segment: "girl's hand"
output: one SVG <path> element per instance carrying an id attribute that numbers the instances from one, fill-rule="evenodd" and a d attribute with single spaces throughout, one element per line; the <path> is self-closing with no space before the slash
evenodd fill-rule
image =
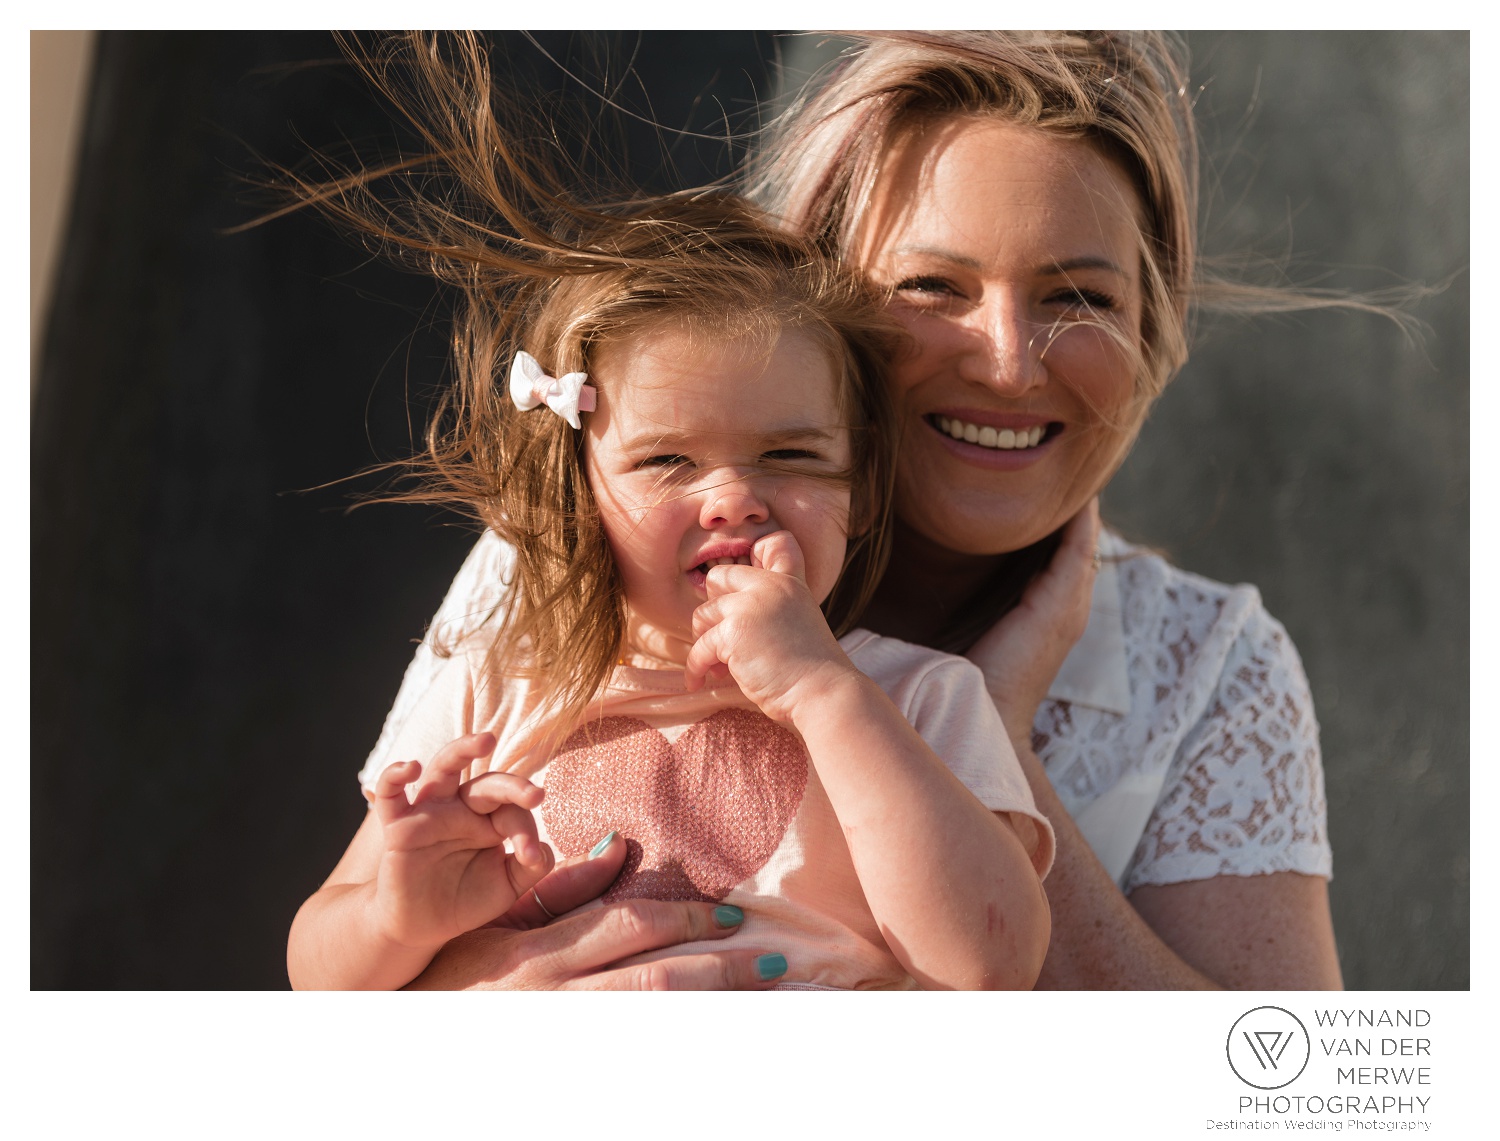
<path id="1" fill-rule="evenodd" d="M 731 676 L 741 689 L 768 717 L 785 724 L 794 724 L 796 712 L 824 686 L 854 672 L 807 586 L 802 552 L 791 533 L 783 530 L 761 537 L 751 550 L 752 566 L 720 565 L 709 570 L 706 583 L 708 598 L 694 613 L 693 632 L 696 639 L 683 667 L 688 691 L 698 690 L 706 681 Z"/>
<path id="2" fill-rule="evenodd" d="M 454 937 L 478 927 L 505 912 L 553 867 L 553 852 L 539 842 L 531 811 L 543 800 L 543 790 L 514 774 L 488 773 L 464 784 L 460 775 L 471 762 L 492 754 L 496 744 L 493 734 L 483 733 L 460 738 L 441 750 L 426 769 L 415 761 L 390 765 L 379 776 L 373 808 L 381 827 L 382 850 L 375 882 L 375 904 L 380 931 L 397 945 L 416 950 L 435 950 Z M 419 780 L 415 794 L 408 800 L 405 785 Z M 508 840 L 513 854 L 503 849 Z"/>
<path id="3" fill-rule="evenodd" d="M 1087 627 L 1097 569 L 1094 559 L 1099 544 L 1100 525 L 1098 499 L 1091 500 L 1065 527 L 1059 547 L 1048 567 L 1030 584 L 1016 608 L 994 625 L 965 654 L 982 669 L 990 693 L 1019 754 L 1030 747 L 1031 731 L 1039 707 L 1062 664 Z"/>

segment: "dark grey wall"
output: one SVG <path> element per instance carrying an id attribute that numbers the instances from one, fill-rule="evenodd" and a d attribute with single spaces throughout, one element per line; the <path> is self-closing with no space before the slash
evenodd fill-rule
<path id="1" fill-rule="evenodd" d="M 1335 874 L 1330 891 L 1345 978 L 1351 988 L 1461 988 L 1469 986 L 1469 637 L 1469 277 L 1465 271 L 1441 294 L 1415 307 L 1431 330 L 1415 345 L 1390 323 L 1362 314 L 1320 313 L 1207 327 L 1187 367 L 1156 407 L 1136 450 L 1106 496 L 1106 516 L 1188 568 L 1219 580 L 1254 582 L 1302 652 L 1322 729 Z M 1445 280 L 1469 266 L 1468 39 L 1466 34 L 1253 33 L 1191 36 L 1200 115 L 1223 181 L 1207 227 L 1210 250 L 1292 250 L 1290 277 L 1355 288 Z"/>
<path id="2" fill-rule="evenodd" d="M 32 985 L 38 987 L 282 987 L 285 930 L 296 907 L 332 865 L 363 811 L 353 781 L 417 637 L 470 541 L 419 509 L 372 508 L 344 517 L 339 490 L 294 494 L 406 447 L 408 396 L 420 407 L 443 369 L 442 311 L 421 281 L 367 262 L 309 218 L 291 218 L 239 236 L 221 230 L 250 216 L 232 173 L 253 168 L 249 147 L 292 160 L 304 146 L 389 134 L 369 96 L 337 70 L 281 66 L 334 55 L 321 35 L 139 33 L 102 35 L 79 184 L 45 345 L 32 424 Z M 1336 869 L 1333 903 L 1347 980 L 1354 987 L 1467 987 L 1467 470 L 1468 277 L 1418 308 L 1433 330 L 1420 349 L 1377 318 L 1329 313 L 1213 329 L 1157 410 L 1105 504 L 1110 519 L 1197 572 L 1257 583 L 1304 653 L 1323 724 Z M 1441 279 L 1467 266 L 1467 35 L 1195 35 L 1202 112 L 1225 178 L 1210 225 L 1213 249 L 1290 248 L 1313 267 L 1340 267 L 1327 283 L 1357 287 Z M 652 104 L 628 88 L 624 98 L 664 123 L 705 129 L 772 90 L 768 35 L 652 33 L 642 39 L 552 34 L 549 51 L 634 60 Z M 627 145 L 635 179 L 688 185 L 726 170 L 732 156 L 715 144 L 681 140 L 664 147 L 625 121 L 603 137 Z M 567 86 L 530 48 L 512 43 L 518 76 L 552 92 Z"/>

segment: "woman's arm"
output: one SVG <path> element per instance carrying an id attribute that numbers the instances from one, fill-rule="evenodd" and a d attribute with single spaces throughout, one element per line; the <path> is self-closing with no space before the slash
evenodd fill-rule
<path id="1" fill-rule="evenodd" d="M 1324 878 L 1288 872 L 1251 876 L 1221 876 L 1185 883 L 1137 888 L 1127 900 L 1094 854 L 1059 799 L 1034 753 L 1028 747 L 1019 754 L 1039 807 L 1052 823 L 1057 837 L 1057 855 L 1045 885 L 1052 916 L 1052 940 L 1037 987 L 1047 989 L 1334 989 L 1342 987 Z"/>
<path id="2" fill-rule="evenodd" d="M 494 618 L 497 607 L 505 600 L 514 571 L 514 552 L 491 531 L 486 529 L 471 549 L 429 625 L 404 674 L 395 699 L 364 767 L 372 778 L 392 762 L 392 750 L 405 725 L 445 666 L 448 653 Z"/>
<path id="3" fill-rule="evenodd" d="M 969 653 L 983 665 L 987 684 L 1008 729 L 1039 808 L 1053 824 L 1057 841 L 1056 860 L 1045 884 L 1052 917 L 1052 940 L 1038 986 L 1053 989 L 1172 989 L 1183 988 L 1310 989 L 1342 986 L 1324 878 L 1290 872 L 1245 876 L 1222 876 L 1168 885 L 1138 887 L 1127 899 L 1089 846 L 1053 788 L 1030 743 L 1030 730 L 1040 703 L 1063 660 L 1087 624 L 1099 530 L 1097 504 L 1090 504 L 1069 526 L 1051 566 L 1028 590 L 1021 606 L 1004 619 Z"/>

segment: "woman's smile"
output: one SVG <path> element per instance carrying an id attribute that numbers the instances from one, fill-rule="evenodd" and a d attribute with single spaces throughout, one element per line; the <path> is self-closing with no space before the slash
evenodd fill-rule
<path id="1" fill-rule="evenodd" d="M 1031 416 L 965 410 L 949 414 L 935 413 L 924 415 L 921 419 L 936 432 L 950 452 L 960 459 L 996 470 L 1017 470 L 1039 461 L 1056 442 L 1063 428 L 1062 423 Z"/>

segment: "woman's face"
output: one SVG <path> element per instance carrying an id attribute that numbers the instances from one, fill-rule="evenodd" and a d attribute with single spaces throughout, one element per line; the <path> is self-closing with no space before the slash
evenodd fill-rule
<path id="1" fill-rule="evenodd" d="M 857 258 L 878 285 L 893 290 L 892 310 L 916 339 L 917 351 L 897 364 L 892 383 L 905 420 L 895 510 L 906 527 L 958 554 L 990 555 L 1017 550 L 1056 530 L 1098 492 L 1124 458 L 1146 411 L 1135 395 L 1142 302 L 1139 201 L 1125 172 L 1088 143 L 988 119 L 958 118 L 938 122 L 894 150 L 873 195 Z"/>

